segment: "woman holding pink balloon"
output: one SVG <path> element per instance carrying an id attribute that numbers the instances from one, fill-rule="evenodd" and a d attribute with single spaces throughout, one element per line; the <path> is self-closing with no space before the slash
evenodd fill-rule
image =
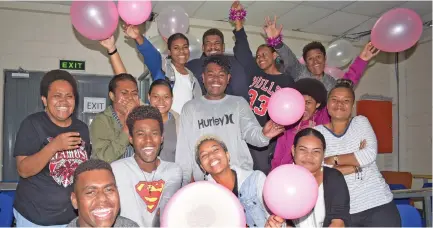
<path id="1" fill-rule="evenodd" d="M 267 204 L 275 199 L 282 203 L 278 204 L 270 204 L 269 207 L 273 212 L 280 216 L 271 216 L 266 227 L 281 227 L 279 222 L 282 218 L 291 219 L 296 227 L 346 227 L 350 225 L 350 219 L 349 210 L 350 201 L 349 192 L 343 174 L 337 170 L 323 166 L 323 162 L 326 145 L 324 136 L 317 130 L 310 128 L 305 128 L 297 133 L 294 139 L 294 143 L 291 149 L 294 158 L 295 164 L 308 170 L 313 176 L 317 184 L 313 187 L 318 189 L 316 198 L 312 196 L 316 194 L 309 194 L 306 196 L 301 196 L 302 193 L 312 191 L 309 189 L 301 189 L 301 185 L 294 180 L 292 175 L 292 181 L 288 183 L 291 178 L 290 174 L 280 171 L 285 171 L 284 167 L 275 170 L 281 175 L 277 177 L 272 171 L 268 179 L 265 184 L 273 184 L 272 189 L 279 185 L 297 189 L 290 195 L 282 191 L 280 195 L 275 194 L 268 194 L 266 190 L 264 197 Z M 274 182 L 279 178 L 279 183 Z M 297 181 L 306 181 L 298 179 Z"/>
<path id="2" fill-rule="evenodd" d="M 292 125 L 286 127 L 285 133 L 277 139 L 277 143 L 271 165 L 272 170 L 281 165 L 293 163 L 292 154 L 290 153 L 296 133 L 305 128 L 312 127 L 323 124 L 328 123 L 329 119 L 328 115 L 317 115 L 326 107 L 327 93 L 326 89 L 320 81 L 310 78 L 305 78 L 295 82 L 294 88 L 301 93 L 305 101 L 305 111 L 301 119 Z"/>
<path id="3" fill-rule="evenodd" d="M 325 163 L 332 166 L 336 169 L 343 173 L 350 193 L 350 220 L 352 226 L 357 227 L 371 226 L 372 227 L 400 227 L 401 223 L 399 213 L 393 199 L 393 195 L 381 174 L 376 164 L 377 148 L 377 140 L 371 124 L 365 116 L 358 116 L 352 117 L 352 113 L 355 100 L 355 94 L 353 88 L 353 84 L 350 80 L 340 79 L 328 95 L 327 107 L 331 118 L 331 122 L 327 124 L 314 127 L 323 134 L 326 140 L 327 148 L 325 155 Z"/>
<path id="4" fill-rule="evenodd" d="M 225 187 L 231 191 L 237 196 L 244 208 L 247 225 L 250 227 L 263 227 L 267 221 L 269 214 L 263 202 L 263 188 L 266 177 L 264 173 L 260 171 L 246 170 L 236 167 L 230 167 L 229 163 L 230 157 L 226 144 L 217 137 L 210 135 L 200 137 L 197 143 L 195 156 L 197 164 L 205 172 L 206 178 L 210 181 L 215 182 Z"/>

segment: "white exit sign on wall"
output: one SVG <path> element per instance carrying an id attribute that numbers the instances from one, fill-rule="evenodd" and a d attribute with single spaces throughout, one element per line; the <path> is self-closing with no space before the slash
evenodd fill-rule
<path id="1" fill-rule="evenodd" d="M 106 107 L 106 98 L 88 97 L 84 97 L 84 103 L 83 112 L 86 113 L 98 113 L 104 111 Z"/>

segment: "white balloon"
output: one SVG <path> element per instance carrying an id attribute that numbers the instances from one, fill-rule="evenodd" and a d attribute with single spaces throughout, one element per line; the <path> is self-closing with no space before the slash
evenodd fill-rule
<path id="1" fill-rule="evenodd" d="M 161 36 L 157 35 L 159 36 L 155 36 L 149 39 L 149 42 L 162 54 L 164 54 L 168 52 L 167 44 L 164 39 Z"/>
<path id="2" fill-rule="evenodd" d="M 189 60 L 191 60 L 196 59 L 201 57 L 202 53 L 202 43 L 201 39 L 197 38 L 190 34 L 186 34 L 186 38 L 187 37 L 189 41 L 189 45 L 190 55 Z"/>
<path id="3" fill-rule="evenodd" d="M 334 42 L 329 45 L 326 51 L 327 63 L 328 66 L 335 67 L 341 67 L 345 66 L 349 63 L 350 63 L 354 56 L 354 48 L 352 44 L 346 40 L 341 39 L 341 40 L 334 41 Z"/>

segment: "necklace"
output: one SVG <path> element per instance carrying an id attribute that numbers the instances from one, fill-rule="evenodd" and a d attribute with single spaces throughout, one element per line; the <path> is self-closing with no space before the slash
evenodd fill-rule
<path id="1" fill-rule="evenodd" d="M 152 184 L 150 184 L 154 181 L 154 177 L 156 173 L 158 165 L 157 163 L 156 169 L 151 172 L 152 176 L 149 183 L 148 179 L 146 177 L 146 172 L 140 168 L 140 167 L 136 161 L 137 166 L 140 170 L 144 178 L 146 183 L 147 183 L 147 191 L 150 196 L 152 191 L 151 192 Z M 158 164 L 158 161 L 157 162 Z"/>

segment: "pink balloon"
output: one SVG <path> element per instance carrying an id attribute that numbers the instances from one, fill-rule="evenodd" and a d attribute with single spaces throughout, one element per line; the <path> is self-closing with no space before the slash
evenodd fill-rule
<path id="1" fill-rule="evenodd" d="M 108 38 L 114 33 L 117 28 L 119 15 L 115 3 L 112 1 L 73 1 L 71 5 L 70 10 L 71 21 L 76 30 L 81 34 L 87 38 L 93 40 L 103 40 Z"/>
<path id="2" fill-rule="evenodd" d="M 300 166 L 292 164 L 288 164 L 286 165 L 282 165 L 276 168 L 268 174 L 264 185 L 263 194 L 266 205 L 272 212 L 274 214 L 286 219 L 296 219 L 306 215 L 314 208 L 318 197 L 318 185 L 312 174 L 306 169 Z"/>
<path id="3" fill-rule="evenodd" d="M 303 97 L 297 90 L 290 88 L 282 88 L 275 92 L 274 93 L 269 100 L 268 111 L 270 118 L 276 123 L 282 125 L 290 125 L 298 121 L 303 115 L 305 111 L 305 102 Z"/>
<path id="4" fill-rule="evenodd" d="M 371 41 L 374 46 L 380 50 L 388 52 L 398 52 L 406 50 L 413 46 L 420 38 L 422 34 L 423 28 L 423 23 L 420 17 L 417 13 L 412 10 L 404 8 L 397 8 L 389 11 L 382 15 L 376 22 L 371 32 Z"/>
<path id="5" fill-rule="evenodd" d="M 298 60 L 301 64 L 305 65 L 305 61 L 303 57 L 302 56 L 298 58 Z"/>
<path id="6" fill-rule="evenodd" d="M 206 181 L 199 181 L 187 185 L 176 192 L 170 199 L 161 213 L 161 227 L 171 227 L 175 228 L 180 227 L 241 227 L 245 228 L 246 224 L 246 220 L 244 210 L 242 205 L 236 196 L 226 188 L 218 184 Z"/>
<path id="7" fill-rule="evenodd" d="M 147 20 L 151 14 L 152 10 L 152 5 L 150 0 L 140 0 L 136 1 L 119 1 L 118 4 L 118 11 L 121 18 L 128 24 L 133 25 L 137 25 L 141 24 Z"/>
<path id="8" fill-rule="evenodd" d="M 324 70 L 325 73 L 335 78 L 336 79 L 342 79 L 344 77 L 345 73 L 345 72 L 340 69 L 339 68 L 326 66 Z"/>

